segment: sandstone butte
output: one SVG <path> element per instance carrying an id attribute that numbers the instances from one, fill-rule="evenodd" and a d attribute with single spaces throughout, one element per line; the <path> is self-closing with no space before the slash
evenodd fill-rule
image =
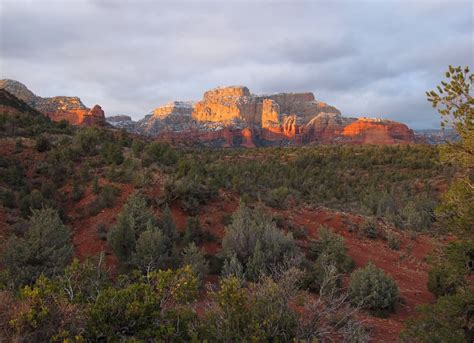
<path id="1" fill-rule="evenodd" d="M 158 108 L 136 124 L 135 131 L 175 143 L 191 144 L 198 142 L 225 147 L 238 146 L 249 147 L 271 145 L 293 145 L 326 143 L 372 144 L 400 144 L 415 143 L 414 132 L 404 124 L 388 120 L 365 118 L 353 118 L 343 117 L 338 109 L 323 102 L 317 101 L 312 93 L 284 93 L 265 95 L 252 95 L 248 88 L 243 86 L 219 87 L 205 92 L 202 100 L 196 103 L 184 102 L 174 102 Z"/>
<path id="2" fill-rule="evenodd" d="M 34 109 L 40 112 L 44 115 L 55 121 L 67 120 L 71 125 L 86 126 L 102 126 L 106 124 L 104 112 L 100 106 L 96 105 L 91 109 L 85 106 L 78 97 L 73 97 L 59 96 L 48 98 L 44 98 L 36 95 L 20 82 L 13 80 L 5 79 L 0 81 L 0 89 L 4 89 Z"/>

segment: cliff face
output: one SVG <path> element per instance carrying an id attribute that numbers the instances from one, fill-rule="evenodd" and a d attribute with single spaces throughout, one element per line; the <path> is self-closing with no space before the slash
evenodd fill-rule
<path id="1" fill-rule="evenodd" d="M 18 98 L 22 100 L 27 104 L 55 121 L 65 120 L 74 125 L 88 126 L 97 125 L 106 125 L 104 112 L 99 105 L 94 106 L 91 110 L 85 106 L 78 97 L 72 97 L 60 96 L 48 98 L 37 96 L 21 83 L 14 80 L 5 79 L 0 81 L 0 89 L 4 89 Z"/>
<path id="2" fill-rule="evenodd" d="M 343 136 L 357 143 L 366 144 L 402 144 L 415 142 L 415 133 L 405 125 L 401 123 L 386 120 L 363 118 L 361 118 L 345 127 L 342 133 Z"/>
<path id="3" fill-rule="evenodd" d="M 258 145 L 295 145 L 316 143 L 385 144 L 414 143 L 414 133 L 405 125 L 390 121 L 364 118 L 360 119 L 343 117 L 338 109 L 323 102 L 317 101 L 312 93 L 284 93 L 265 95 L 253 95 L 244 85 L 218 88 L 205 92 L 202 100 L 196 103 L 175 102 L 156 109 L 135 126 L 135 132 L 156 136 L 177 143 L 192 144 L 193 141 L 214 146 L 237 146 L 252 147 Z"/>

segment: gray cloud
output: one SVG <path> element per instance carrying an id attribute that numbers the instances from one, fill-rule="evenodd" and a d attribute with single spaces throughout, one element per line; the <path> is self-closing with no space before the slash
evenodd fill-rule
<path id="1" fill-rule="evenodd" d="M 41 96 L 78 95 L 88 105 L 101 104 L 108 114 L 127 113 L 138 119 L 155 107 L 171 100 L 199 99 L 205 90 L 221 85 L 245 84 L 255 93 L 290 91 L 314 91 L 316 97 L 341 109 L 345 115 L 382 116 L 402 121 L 416 128 L 437 127 L 439 117 L 426 101 L 424 93 L 438 84 L 447 65 L 473 65 L 473 4 L 469 1 L 374 1 L 206 1 L 34 0 L 3 0 L 0 9 L 0 76 L 17 79 Z"/>

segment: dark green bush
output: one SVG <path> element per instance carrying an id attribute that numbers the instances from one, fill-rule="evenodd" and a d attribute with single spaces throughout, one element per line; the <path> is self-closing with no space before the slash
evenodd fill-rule
<path id="1" fill-rule="evenodd" d="M 459 241 L 448 244 L 443 250 L 439 259 L 429 273 L 428 288 L 431 292 L 437 296 L 450 295 L 454 294 L 468 284 L 467 278 L 472 272 L 474 268 L 474 242 L 470 241 Z"/>
<path id="2" fill-rule="evenodd" d="M 401 244 L 399 236 L 391 232 L 387 235 L 387 239 L 388 247 L 393 250 L 399 250 L 400 248 L 400 244 Z"/>
<path id="3" fill-rule="evenodd" d="M 50 150 L 51 146 L 51 144 L 47 137 L 46 138 L 43 134 L 36 139 L 35 147 L 38 152 L 44 152 Z"/>
<path id="4" fill-rule="evenodd" d="M 396 306 L 400 299 L 398 287 L 394 280 L 382 270 L 380 270 L 371 263 L 362 268 L 358 269 L 352 273 L 348 291 L 350 299 L 355 306 L 360 306 L 365 309 L 369 310 L 374 314 L 382 316 L 394 311 Z"/>
<path id="5" fill-rule="evenodd" d="M 372 218 L 368 218 L 362 223 L 361 228 L 362 233 L 367 237 L 372 239 L 376 239 L 378 236 L 378 225 L 376 220 Z"/>
<path id="6" fill-rule="evenodd" d="M 70 232 L 68 228 L 64 226 L 57 211 L 49 208 L 38 210 L 33 210 L 28 223 L 28 230 L 23 238 L 19 238 L 14 236 L 9 239 L 1 256 L 1 261 L 8 272 L 12 285 L 20 285 L 31 284 L 42 274 L 49 277 L 60 274 L 68 263 L 72 257 L 73 249 Z"/>
<path id="7" fill-rule="evenodd" d="M 236 254 L 239 261 L 244 267 L 249 278 L 256 278 L 277 263 L 283 262 L 285 258 L 291 257 L 299 254 L 299 251 L 291 234 L 286 234 L 277 228 L 272 218 L 259 209 L 253 210 L 241 204 L 239 208 L 232 216 L 232 223 L 226 228 L 226 232 L 222 242 L 222 257 L 229 259 Z"/>

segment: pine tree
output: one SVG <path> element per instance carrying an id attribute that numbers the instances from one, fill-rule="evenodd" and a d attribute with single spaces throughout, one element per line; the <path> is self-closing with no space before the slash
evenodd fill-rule
<path id="1" fill-rule="evenodd" d="M 206 260 L 204 255 L 200 249 L 193 243 L 191 243 L 183 250 L 182 257 L 182 266 L 190 265 L 193 271 L 200 281 L 201 282 L 203 281 L 205 276 L 209 273 L 209 264 Z"/>
<path id="2" fill-rule="evenodd" d="M 251 258 L 247 264 L 246 273 L 247 277 L 252 280 L 257 281 L 260 275 L 265 274 L 266 270 L 267 261 L 266 261 L 261 242 L 260 240 L 257 240 L 253 254 Z"/>
<path id="3" fill-rule="evenodd" d="M 60 274 L 71 259 L 73 254 L 73 246 L 71 242 L 71 235 L 69 230 L 62 222 L 57 211 L 50 208 L 36 210 L 32 210 L 32 214 L 28 223 L 29 228 L 24 238 L 18 238 L 14 236 L 9 240 L 2 256 L 2 263 L 6 268 L 11 281 L 15 286 L 27 284 L 31 284 L 42 274 L 48 277 L 54 276 Z"/>
<path id="4" fill-rule="evenodd" d="M 151 211 L 147 205 L 146 200 L 140 193 L 135 193 L 129 197 L 122 211 L 119 216 L 116 226 L 112 228 L 108 235 L 108 241 L 120 261 L 126 263 L 131 262 L 133 256 L 136 248 L 136 242 L 140 235 L 151 226 L 156 225 L 156 220 Z"/>
<path id="5" fill-rule="evenodd" d="M 176 226 L 173 219 L 171 211 L 168 205 L 169 204 L 166 204 L 163 210 L 163 211 L 161 219 L 161 228 L 165 236 L 172 242 L 176 241 L 178 239 L 179 235 L 177 231 Z"/>
<path id="6" fill-rule="evenodd" d="M 223 268 L 221 273 L 223 277 L 228 277 L 233 276 L 240 280 L 244 280 L 244 274 L 243 267 L 239 260 L 238 259 L 236 254 L 232 253 L 230 257 L 227 258 L 224 262 Z"/>
<path id="7" fill-rule="evenodd" d="M 151 226 L 140 235 L 136 243 L 136 252 L 134 256 L 135 264 L 141 269 L 147 271 L 158 269 L 164 269 L 168 267 L 170 257 L 167 248 L 168 244 L 168 240 L 161 230 L 153 226 Z"/>

